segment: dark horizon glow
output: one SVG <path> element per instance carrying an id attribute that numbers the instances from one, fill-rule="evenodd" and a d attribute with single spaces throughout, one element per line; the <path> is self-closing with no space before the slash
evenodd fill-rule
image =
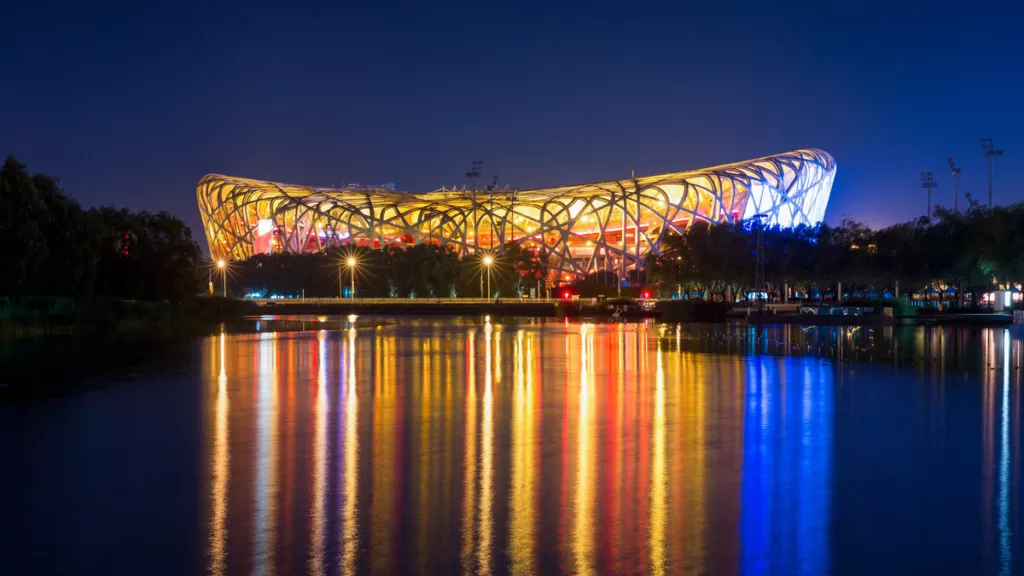
<path id="1" fill-rule="evenodd" d="M 744 4 L 671 6 L 645 13 L 634 7 L 486 5 L 446 9 L 427 5 L 302 8 L 280 5 L 67 5 L 23 2 L 4 11 L 8 25 L 0 43 L 10 88 L 0 95 L 6 112 L 0 123 L 0 152 L 14 154 L 34 172 L 53 174 L 83 205 L 123 205 L 133 209 L 166 210 L 182 217 L 203 244 L 194 186 L 204 174 L 213 173 L 308 185 L 397 183 L 397 188 L 417 193 L 465 183 L 471 160 L 484 160 L 480 186 L 499 173 L 499 183 L 527 188 L 590 182 L 700 168 L 813 146 L 833 154 L 839 167 L 826 221 L 838 222 L 845 216 L 877 226 L 923 216 L 926 202 L 918 173 L 935 172 L 934 203 L 951 206 L 952 180 L 946 160 L 950 154 L 963 169 L 958 190 L 987 201 L 987 169 L 979 138 L 988 137 L 1006 154 L 995 162 L 995 202 L 1002 205 L 1024 199 L 1016 182 L 1024 180 L 1024 76 L 1017 30 L 1024 6 L 1012 3 L 875 3 L 867 7 L 810 3 L 755 8 Z"/>

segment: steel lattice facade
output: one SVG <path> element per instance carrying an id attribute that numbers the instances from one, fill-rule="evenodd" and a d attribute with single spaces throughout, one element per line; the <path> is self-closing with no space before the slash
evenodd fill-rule
<path id="1" fill-rule="evenodd" d="M 209 174 L 198 182 L 197 196 L 211 255 L 218 259 L 238 260 L 273 251 L 319 251 L 332 246 L 354 245 L 375 248 L 424 242 L 454 246 L 462 256 L 500 250 L 507 242 L 518 242 L 544 252 L 557 278 L 568 279 L 603 270 L 613 271 L 624 277 L 627 270 L 638 269 L 648 255 L 658 253 L 662 237 L 669 232 L 682 233 L 693 221 L 736 221 L 763 214 L 768 224 L 784 226 L 815 225 L 823 219 L 836 169 L 834 159 L 827 153 L 813 148 L 700 170 L 565 187 L 515 191 L 444 190 L 419 195 L 378 188 L 315 188 Z"/>

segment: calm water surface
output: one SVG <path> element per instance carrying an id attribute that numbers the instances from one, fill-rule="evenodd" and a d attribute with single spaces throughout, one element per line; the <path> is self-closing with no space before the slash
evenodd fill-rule
<path id="1" fill-rule="evenodd" d="M 682 327 L 674 325 L 406 319 L 342 321 L 314 330 L 287 332 L 264 320 L 259 333 L 225 334 L 196 341 L 131 380 L 69 397 L 0 406 L 4 446 L 0 573 L 242 574 L 307 573 L 535 574 L 1024 574 L 1021 472 L 1021 338 L 1014 329 L 893 329 Z"/>

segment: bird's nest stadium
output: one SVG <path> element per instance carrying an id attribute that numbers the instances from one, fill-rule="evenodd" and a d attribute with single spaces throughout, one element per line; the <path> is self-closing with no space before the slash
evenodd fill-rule
<path id="1" fill-rule="evenodd" d="M 823 150 L 807 149 L 704 169 L 597 183 L 530 190 L 442 190 L 419 194 L 374 187 L 317 188 L 211 174 L 202 178 L 197 185 L 197 198 L 212 258 L 234 260 L 277 251 L 314 252 L 335 246 L 385 247 L 427 242 L 455 248 L 462 256 L 500 251 L 505 244 L 516 242 L 543 252 L 555 279 L 568 280 L 599 271 L 613 271 L 624 277 L 629 271 L 642 268 L 645 258 L 658 254 L 665 233 L 681 233 L 695 221 L 730 222 L 758 217 L 767 224 L 783 226 L 815 225 L 823 218 L 836 171 L 835 160 Z"/>

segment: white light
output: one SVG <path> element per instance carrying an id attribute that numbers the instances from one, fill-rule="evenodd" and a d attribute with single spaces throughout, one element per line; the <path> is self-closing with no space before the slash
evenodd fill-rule
<path id="1" fill-rule="evenodd" d="M 269 219 L 262 219 L 258 221 L 257 228 L 257 235 L 260 236 L 267 234 L 273 231 L 274 227 L 273 220 Z"/>

